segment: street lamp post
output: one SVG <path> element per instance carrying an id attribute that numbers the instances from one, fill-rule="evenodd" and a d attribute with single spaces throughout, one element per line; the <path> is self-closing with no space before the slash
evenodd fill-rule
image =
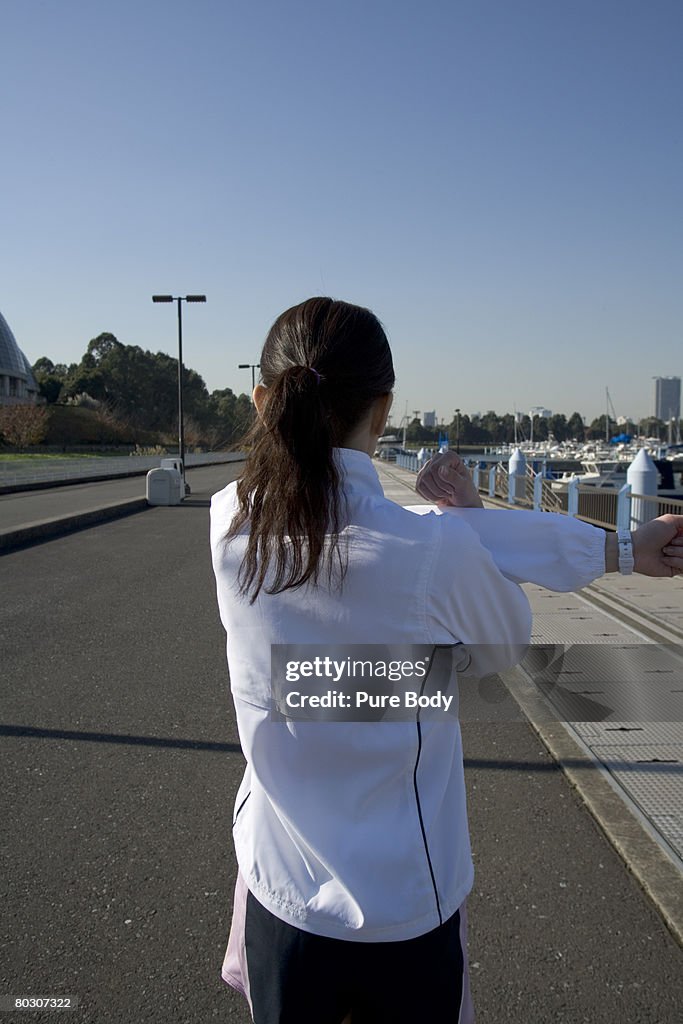
<path id="1" fill-rule="evenodd" d="M 151 300 L 155 303 L 166 303 L 177 302 L 178 322 L 178 419 L 179 457 L 181 462 L 184 490 L 186 495 L 190 493 L 190 488 L 185 479 L 185 454 L 184 431 L 183 394 L 182 334 L 182 302 L 195 303 L 206 303 L 206 296 L 194 294 L 183 297 L 168 295 L 154 295 Z"/>
<path id="2" fill-rule="evenodd" d="M 460 409 L 456 407 L 455 411 L 456 419 L 456 453 L 460 453 Z"/>
<path id="3" fill-rule="evenodd" d="M 252 381 L 252 402 L 253 400 L 253 391 L 255 387 L 255 370 L 260 368 L 260 364 L 238 364 L 238 368 L 242 369 L 244 368 L 251 369 Z"/>

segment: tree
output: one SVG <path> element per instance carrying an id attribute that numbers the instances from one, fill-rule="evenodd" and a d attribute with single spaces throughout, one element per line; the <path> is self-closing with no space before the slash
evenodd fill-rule
<path id="1" fill-rule="evenodd" d="M 107 390 L 105 376 L 99 368 L 89 368 L 82 363 L 69 374 L 63 386 L 64 390 L 60 397 L 64 399 L 85 393 L 94 399 L 103 400 L 107 398 Z"/>
<path id="2" fill-rule="evenodd" d="M 486 433 L 487 439 L 490 443 L 498 443 L 503 439 L 500 437 L 501 429 L 501 425 L 499 417 L 493 410 L 488 410 L 481 419 L 481 426 Z"/>
<path id="3" fill-rule="evenodd" d="M 534 441 L 544 441 L 548 439 L 549 427 L 547 418 L 543 416 L 534 416 L 533 425 L 533 435 Z"/>
<path id="4" fill-rule="evenodd" d="M 656 437 L 661 440 L 664 435 L 664 431 L 666 430 L 666 426 L 663 421 L 655 417 L 649 417 L 641 421 L 640 425 L 643 433 L 647 436 Z"/>
<path id="5" fill-rule="evenodd" d="M 0 432 L 7 444 L 18 447 L 24 447 L 39 444 L 46 435 L 49 416 L 48 410 L 44 407 L 31 404 L 15 404 L 0 407 Z"/>
<path id="6" fill-rule="evenodd" d="M 103 332 L 95 338 L 90 341 L 87 348 L 87 355 L 92 357 L 96 365 L 105 361 L 115 353 L 124 347 L 112 333 L 108 332 Z"/>
<path id="7" fill-rule="evenodd" d="M 500 434 L 501 438 L 504 443 L 510 443 L 514 442 L 515 433 L 514 424 L 514 415 L 509 413 L 500 418 Z"/>
<path id="8" fill-rule="evenodd" d="M 90 341 L 80 364 L 69 374 L 62 398 L 85 393 L 104 402 L 140 429 L 169 432 L 177 428 L 178 404 L 177 393 L 178 361 L 164 353 L 152 353 L 137 346 L 123 345 L 112 333 L 104 332 Z M 199 430 L 210 427 L 209 395 L 202 377 L 191 369 L 184 368 L 183 390 L 185 411 Z"/>
<path id="9" fill-rule="evenodd" d="M 40 395 L 45 398 L 47 404 L 53 404 L 58 401 L 61 392 L 66 379 L 67 368 L 62 364 L 56 366 L 48 357 L 42 356 L 33 364 L 32 371 L 39 386 Z"/>
<path id="10" fill-rule="evenodd" d="M 566 440 L 568 436 L 568 426 L 566 418 L 563 414 L 554 414 L 548 421 L 548 425 L 549 433 L 552 433 L 556 440 L 560 442 Z"/>
<path id="11" fill-rule="evenodd" d="M 59 377 L 50 374 L 35 378 L 39 386 L 39 394 L 45 399 L 48 404 L 54 404 L 59 400 L 63 386 L 63 382 Z"/>
<path id="12" fill-rule="evenodd" d="M 34 363 L 32 368 L 34 375 L 43 374 L 50 374 L 55 371 L 55 367 L 52 361 L 48 357 L 42 356 Z"/>
<path id="13" fill-rule="evenodd" d="M 105 409 L 108 420 L 114 419 L 122 426 L 169 435 L 178 431 L 178 360 L 165 353 L 153 353 L 133 345 L 123 345 L 111 332 L 103 332 L 91 340 L 79 364 L 56 364 L 42 356 L 36 365 L 36 378 L 45 397 L 52 402 L 88 396 Z M 203 378 L 191 368 L 183 367 L 183 390 L 185 419 L 195 443 L 233 444 L 246 433 L 253 419 L 253 408 L 248 395 L 235 396 L 229 388 L 209 395 Z"/>
<path id="14" fill-rule="evenodd" d="M 582 442 L 585 437 L 585 431 L 583 419 L 578 412 L 574 412 L 570 417 L 567 424 L 567 434 L 568 438 L 572 438 L 577 441 Z"/>
<path id="15" fill-rule="evenodd" d="M 460 438 L 462 444 L 485 444 L 490 443 L 490 438 L 486 430 L 482 427 L 480 417 L 476 416 L 470 417 L 461 415 L 460 424 Z"/>
<path id="16" fill-rule="evenodd" d="M 408 425 L 406 429 L 406 441 L 415 444 L 425 444 L 434 439 L 434 433 L 432 428 L 427 428 L 422 425 L 419 418 L 415 417 Z"/>
<path id="17" fill-rule="evenodd" d="M 605 439 L 614 435 L 619 432 L 615 420 L 603 414 L 592 421 L 586 433 L 587 438 L 592 439 Z"/>

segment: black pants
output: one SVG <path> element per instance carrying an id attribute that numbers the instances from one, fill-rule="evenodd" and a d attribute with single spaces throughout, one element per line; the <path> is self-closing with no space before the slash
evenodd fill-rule
<path id="1" fill-rule="evenodd" d="M 465 984 L 465 957 L 461 941 L 459 912 L 434 930 L 411 940 L 389 942 L 367 943 L 328 938 L 302 931 L 278 919 L 262 906 L 249 891 L 246 898 L 245 943 L 249 987 L 254 1024 L 339 1024 L 350 1011 L 354 1024 L 414 1024 L 419 1020 L 435 1024 L 460 1024 Z"/>

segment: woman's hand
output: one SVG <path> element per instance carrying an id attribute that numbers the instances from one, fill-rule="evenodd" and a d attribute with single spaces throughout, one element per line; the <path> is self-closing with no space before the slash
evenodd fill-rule
<path id="1" fill-rule="evenodd" d="M 455 452 L 445 452 L 436 455 L 428 461 L 418 474 L 416 482 L 416 490 L 418 494 L 441 507 L 483 508 L 483 502 L 462 459 Z"/>
<path id="2" fill-rule="evenodd" d="M 683 577 L 683 515 L 667 514 L 644 524 L 633 532 L 632 537 L 634 561 L 635 572 L 655 577 Z"/>

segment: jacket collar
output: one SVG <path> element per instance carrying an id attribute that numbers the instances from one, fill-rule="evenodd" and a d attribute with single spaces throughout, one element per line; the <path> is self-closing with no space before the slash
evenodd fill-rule
<path id="1" fill-rule="evenodd" d="M 383 497 L 384 493 L 376 470 L 369 455 L 356 449 L 342 448 L 335 448 L 334 453 L 342 472 L 343 484 L 346 489 L 356 493 L 367 493 L 376 494 Z"/>

